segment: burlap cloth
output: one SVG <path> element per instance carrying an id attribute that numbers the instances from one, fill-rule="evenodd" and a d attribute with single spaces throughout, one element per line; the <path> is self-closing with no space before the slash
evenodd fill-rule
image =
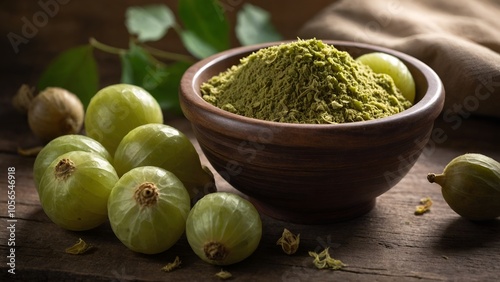
<path id="1" fill-rule="evenodd" d="M 304 39 L 308 38 L 344 40 L 369 43 L 396 49 L 420 59 L 434 69 L 443 82 L 446 91 L 445 106 L 443 113 L 444 117 L 455 113 L 465 118 L 472 114 L 500 117 L 500 0 L 340 0 L 333 3 L 305 24 L 299 32 L 299 37 Z"/>

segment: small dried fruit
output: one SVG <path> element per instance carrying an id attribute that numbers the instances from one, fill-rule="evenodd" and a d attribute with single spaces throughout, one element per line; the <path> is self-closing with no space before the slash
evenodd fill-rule
<path id="1" fill-rule="evenodd" d="M 442 174 L 436 174 L 432 173 L 428 174 L 427 178 L 429 182 L 439 184 L 442 188 L 442 193 L 445 200 L 454 211 L 463 217 L 472 220 L 489 220 L 500 216 L 500 163 L 491 158 L 481 154 L 469 153 L 457 157 L 451 161 L 445 168 Z"/>
<path id="2" fill-rule="evenodd" d="M 31 130 L 37 137 L 44 141 L 49 141 L 59 136 L 67 134 L 75 134 L 80 132 L 82 128 L 84 119 L 84 108 L 82 103 L 76 95 L 64 89 L 56 87 L 51 87 L 45 89 L 33 98 L 30 103 L 28 109 L 28 122 Z"/>

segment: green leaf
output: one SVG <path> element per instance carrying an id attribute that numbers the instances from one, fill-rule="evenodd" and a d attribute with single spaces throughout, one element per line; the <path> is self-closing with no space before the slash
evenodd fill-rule
<path id="1" fill-rule="evenodd" d="M 151 57 L 149 53 L 141 47 L 131 43 L 129 51 L 121 56 L 122 68 L 122 75 L 121 82 L 136 85 L 142 87 L 155 97 L 164 111 L 176 116 L 182 113 L 179 104 L 178 94 L 180 81 L 183 74 L 191 64 L 184 62 L 178 62 L 166 65 Z"/>
<path id="2" fill-rule="evenodd" d="M 155 87 L 151 87 L 148 91 L 159 100 L 160 106 L 167 112 L 173 115 L 181 115 L 182 113 L 180 106 L 179 99 L 179 88 L 181 79 L 186 70 L 192 65 L 185 62 L 176 62 L 166 66 L 161 72 L 163 80 Z"/>
<path id="3" fill-rule="evenodd" d="M 134 84 L 138 79 L 136 78 L 145 74 L 148 69 L 156 69 L 159 63 L 155 63 L 147 52 L 142 48 L 131 42 L 129 48 L 127 52 L 120 55 L 122 66 L 122 72 L 121 83 L 127 83 Z"/>
<path id="4" fill-rule="evenodd" d="M 214 47 L 208 44 L 200 38 L 194 33 L 188 30 L 180 32 L 181 39 L 184 45 L 189 52 L 194 56 L 199 59 L 205 58 L 218 52 Z"/>
<path id="5" fill-rule="evenodd" d="M 230 47 L 230 39 L 229 34 L 230 30 L 230 26 L 222 7 L 217 0 L 179 0 L 178 7 L 179 16 L 183 24 L 185 30 L 192 34 L 186 36 L 191 39 L 196 37 L 199 42 L 204 42 L 204 45 L 208 46 L 216 52 L 225 50 Z"/>
<path id="6" fill-rule="evenodd" d="M 270 20 L 270 14 L 261 8 L 247 3 L 243 5 L 242 9 L 238 12 L 236 25 L 235 29 L 236 35 L 242 45 L 249 45 L 267 42 L 278 41 L 282 39 L 282 37 L 275 29 Z"/>
<path id="7" fill-rule="evenodd" d="M 168 29 L 175 24 L 175 17 L 172 11 L 165 5 L 158 4 L 160 5 L 136 6 L 129 7 L 126 12 L 126 20 L 125 24 L 130 34 L 136 34 L 140 42 L 153 41 L 159 40 L 167 33 Z"/>
<path id="8" fill-rule="evenodd" d="M 93 55 L 93 47 L 89 45 L 84 45 L 69 49 L 58 55 L 47 67 L 41 75 L 37 87 L 40 91 L 48 87 L 61 87 L 73 93 L 79 97 L 85 107 L 87 106 L 90 100 L 98 90 L 99 84 L 99 79 L 98 75 L 97 64 Z"/>

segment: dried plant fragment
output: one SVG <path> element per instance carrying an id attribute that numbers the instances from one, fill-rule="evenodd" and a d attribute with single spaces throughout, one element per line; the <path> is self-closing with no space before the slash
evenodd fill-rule
<path id="1" fill-rule="evenodd" d="M 82 254 L 88 251 L 92 246 L 89 244 L 88 244 L 80 238 L 79 239 L 77 242 L 77 243 L 70 247 L 65 249 L 65 252 L 69 254 L 72 254 L 77 255 Z"/>
<path id="2" fill-rule="evenodd" d="M 314 257 L 313 263 L 316 268 L 321 269 L 327 269 L 338 270 L 342 268 L 347 265 L 342 262 L 342 261 L 332 258 L 329 254 L 329 247 L 324 250 L 318 254 L 318 253 L 310 251 L 309 254 L 312 257 Z"/>
<path id="3" fill-rule="evenodd" d="M 176 269 L 181 267 L 181 263 L 182 263 L 179 257 L 180 256 L 176 256 L 173 262 L 171 262 L 167 264 L 163 267 L 160 269 L 165 272 L 170 272 Z"/>
<path id="4" fill-rule="evenodd" d="M 15 109 L 19 112 L 22 113 L 27 113 L 28 110 L 31 102 L 33 100 L 35 91 L 35 87 L 30 86 L 26 84 L 23 84 L 19 89 L 17 93 L 13 96 L 12 100 L 12 104 Z"/>
<path id="5" fill-rule="evenodd" d="M 222 270 L 218 272 L 214 275 L 223 280 L 224 280 L 228 279 L 232 277 L 232 274 L 230 272 L 226 271 L 225 271 L 221 269 Z"/>
<path id="6" fill-rule="evenodd" d="M 430 211 L 430 207 L 431 207 L 433 203 L 430 197 L 425 197 L 420 200 L 420 203 L 421 205 L 416 206 L 415 215 L 421 215 L 425 213 Z"/>
<path id="7" fill-rule="evenodd" d="M 43 149 L 43 146 L 34 146 L 36 147 L 24 148 L 18 147 L 18 154 L 22 156 L 37 156 L 39 152 Z"/>
<path id="8" fill-rule="evenodd" d="M 277 241 L 277 245 L 281 245 L 282 248 L 285 253 L 289 255 L 294 254 L 298 249 L 300 241 L 300 234 L 296 235 L 295 235 L 288 230 L 285 227 L 281 238 Z"/>

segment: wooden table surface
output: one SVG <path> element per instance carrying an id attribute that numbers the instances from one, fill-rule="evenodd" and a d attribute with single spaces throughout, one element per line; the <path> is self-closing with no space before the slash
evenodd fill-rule
<path id="1" fill-rule="evenodd" d="M 406 177 L 392 189 L 378 198 L 376 207 L 366 215 L 349 221 L 322 225 L 299 225 L 272 219 L 263 214 L 263 237 L 257 251 L 243 262 L 222 268 L 233 274 L 233 281 L 496 281 L 500 274 L 500 219 L 485 223 L 474 223 L 460 217 L 451 210 L 442 198 L 439 186 L 427 182 L 426 175 L 430 172 L 441 172 L 450 159 L 467 152 L 480 152 L 500 161 L 500 120 L 472 116 L 448 122 L 439 116 L 434 129 L 442 133 L 440 139 L 431 139 L 423 154 Z M 0 281 L 218 281 L 214 274 L 222 269 L 205 263 L 193 253 L 184 237 L 171 249 L 159 255 L 141 255 L 128 250 L 114 235 L 108 223 L 90 231 L 82 232 L 65 231 L 52 223 L 42 210 L 33 182 L 32 169 L 34 158 L 17 155 L 17 148 L 30 146 L 36 143 L 30 133 L 25 116 L 14 111 L 8 102 L 21 83 L 34 83 L 46 64 L 59 52 L 67 48 L 87 42 L 89 35 L 120 46 L 127 46 L 127 36 L 123 26 L 123 14 L 127 5 L 141 4 L 145 1 L 134 0 L 122 1 L 106 1 L 106 9 L 86 2 L 73 1 L 67 5 L 22 48 L 20 53 L 13 55 L 11 46 L 0 45 L 2 58 L 1 71 L 3 89 L 0 98 Z M 284 7 L 280 2 L 249 0 L 271 11 L 280 31 L 288 38 L 293 38 L 301 24 L 332 1 L 326 0 L 312 2 L 294 1 Z M 20 31 L 22 17 L 30 17 L 40 10 L 37 1 L 4 2 L 0 13 L 7 23 L 0 26 L 3 34 Z M 315 269 L 307 251 L 320 251 L 326 247 L 330 248 L 330 255 L 348 265 L 340 271 Z M 284 228 L 300 234 L 301 242 L 298 252 L 291 256 L 285 255 L 276 243 Z M 118 60 L 101 54 L 98 58 L 104 85 L 115 82 L 119 77 Z M 75 243 L 80 237 L 93 246 L 91 251 L 83 255 L 67 255 L 64 250 Z M 421 197 L 430 196 L 434 203 L 430 212 L 420 216 L 413 215 Z M 7 183 L 9 170 L 15 170 L 15 204 L 8 206 Z M 188 135 L 197 147 L 188 122 L 182 118 L 165 121 Z M 182 260 L 182 268 L 166 273 L 159 270 L 177 256 Z M 238 192 L 218 176 L 217 185 L 221 191 Z M 10 257 L 12 249 L 15 256 L 15 275 L 8 274 Z M 178 46 L 167 39 L 157 46 Z M 225 1 L 240 6 L 244 1 Z M 9 211 L 14 215 L 13 222 L 9 222 Z M 209 164 L 201 153 L 202 163 Z M 12 223 L 16 229 L 8 228 Z"/>
<path id="2" fill-rule="evenodd" d="M 440 116 L 435 125 L 435 130 L 441 130 L 446 138 L 438 140 L 431 140 L 422 155 L 406 177 L 392 189 L 378 198 L 376 207 L 366 215 L 349 221 L 322 225 L 299 225 L 272 219 L 263 214 L 263 237 L 257 250 L 252 256 L 240 263 L 222 268 L 232 274 L 235 281 L 467 281 L 494 281 L 500 275 L 500 219 L 485 223 L 474 223 L 460 217 L 451 210 L 444 201 L 437 185 L 428 183 L 426 179 L 427 172 L 440 172 L 451 159 L 466 152 L 479 152 L 500 160 L 500 127 L 499 120 L 471 117 L 462 120 L 461 125 L 446 123 Z M 1 225 L 0 232 L 1 280 L 12 279 L 27 281 L 40 280 L 59 281 L 63 280 L 98 281 L 218 281 L 215 275 L 222 267 L 205 264 L 191 250 L 184 235 L 172 249 L 157 255 L 142 255 L 129 250 L 114 236 L 108 222 L 91 231 L 73 232 L 64 230 L 52 223 L 42 210 L 33 182 L 32 171 L 34 157 L 19 156 L 16 151 L 19 145 L 27 146 L 32 138 L 25 117 L 15 112 L 5 101 L 1 106 L 0 121 L 0 149 Z M 339 271 L 315 269 L 307 251 L 319 251 L 329 246 L 331 256 L 344 262 L 347 266 Z M 284 227 L 295 233 L 300 233 L 301 243 L 298 252 L 291 256 L 285 255 L 276 243 Z M 7 196 L 7 175 L 10 167 L 15 169 L 15 205 L 10 207 L 16 222 L 9 222 Z M 94 247 L 91 251 L 82 255 L 72 255 L 65 253 L 65 248 L 74 244 L 80 237 Z M 430 212 L 420 216 L 414 215 L 415 207 L 421 198 L 429 195 L 434 202 Z M 196 146 L 189 124 L 184 118 L 165 121 L 189 135 Z M 177 255 L 182 261 L 182 268 L 169 273 L 159 270 L 167 263 L 173 261 Z M 11 248 L 8 244 L 15 241 L 15 276 L 8 273 Z M 238 192 L 218 176 L 217 183 L 220 191 Z M 15 224 L 15 231 L 6 227 Z M 201 154 L 203 164 L 209 163 Z"/>

